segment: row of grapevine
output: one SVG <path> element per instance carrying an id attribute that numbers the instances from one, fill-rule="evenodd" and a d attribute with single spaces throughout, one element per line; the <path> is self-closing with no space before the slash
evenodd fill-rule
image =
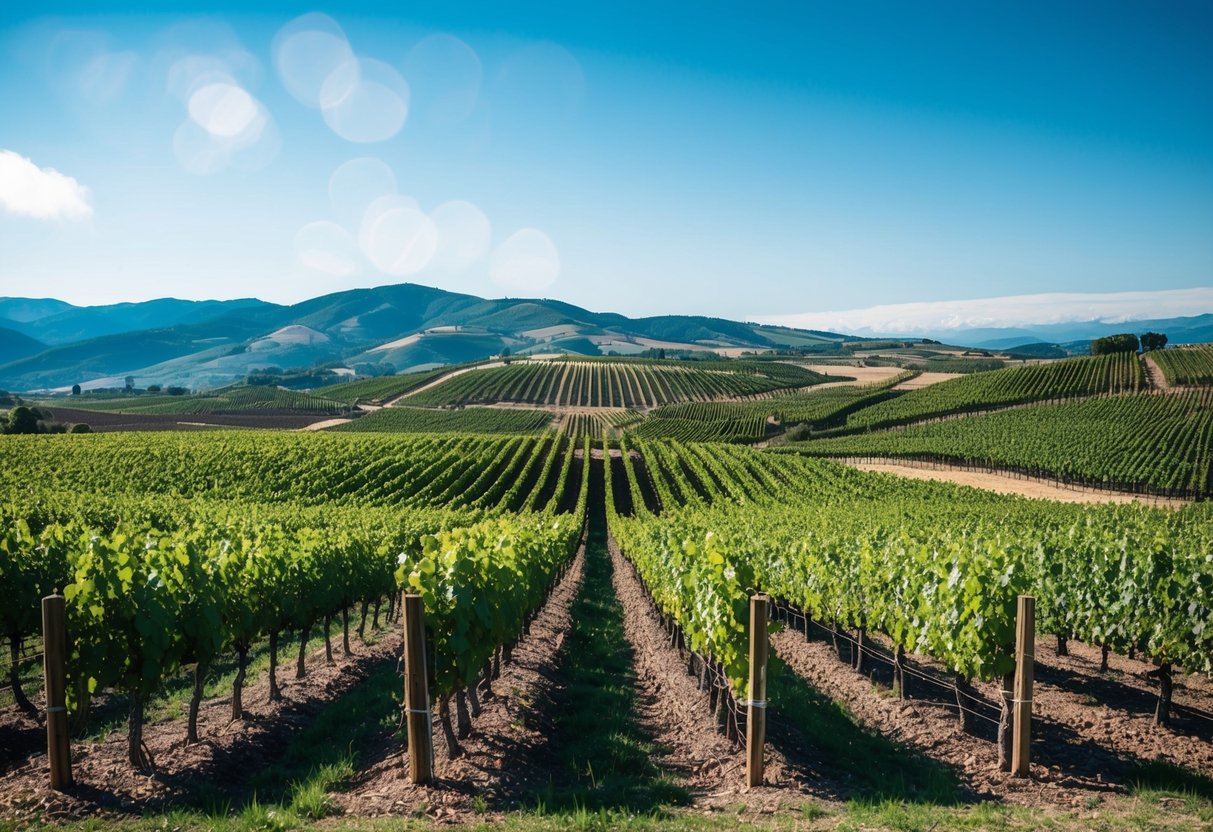
<path id="1" fill-rule="evenodd" d="M 673 402 L 709 400 L 750 395 L 773 390 L 818 383 L 823 377 L 800 368 L 784 365 L 777 370 L 764 373 L 751 370 L 749 365 L 717 367 L 718 362 L 620 362 L 589 360 L 523 362 L 465 373 L 409 397 L 410 404 L 437 406 L 499 402 L 505 401 L 539 405 L 617 408 L 645 408 Z"/>
<path id="2" fill-rule="evenodd" d="M 655 412 L 631 431 L 635 436 L 643 438 L 668 438 L 688 442 L 706 442 L 747 443 L 759 441 L 765 438 L 767 431 L 767 419 L 760 415 L 735 416 L 729 415 L 715 418 L 691 415 L 675 417 L 659 415 Z M 714 405 L 700 405 L 706 408 L 714 408 Z"/>
<path id="3" fill-rule="evenodd" d="M 1163 396 L 1141 394 L 1034 407 L 991 414 L 986 416 L 792 444 L 783 449 L 818 455 L 841 456 L 881 456 L 934 460 L 967 466 L 984 465 L 1091 486 L 1197 498 L 1211 496 L 1213 457 L 1213 390 Z"/>
<path id="4" fill-rule="evenodd" d="M 253 385 L 232 387 L 199 395 L 136 395 L 108 398 L 87 396 L 55 399 L 47 402 L 52 409 L 57 405 L 102 412 L 156 415 L 202 415 L 273 411 L 286 411 L 328 415 L 337 415 L 348 410 L 348 404 L 319 393 L 311 394 L 269 386 Z"/>
<path id="5" fill-rule="evenodd" d="M 516 511 L 531 495 L 510 491 L 515 482 L 537 483 L 553 442 L 564 442 L 553 435 L 500 437 L 452 434 L 400 435 L 312 433 L 254 433 L 233 431 L 210 433 L 111 434 L 55 437 L 8 437 L 0 446 L 0 492 L 16 494 L 29 487 L 29 472 L 53 472 L 56 488 L 92 493 L 157 493 L 307 505 L 464 506 L 472 503 Z"/>
<path id="6" fill-rule="evenodd" d="M 681 464 L 671 470 L 694 472 L 677 485 L 684 492 L 716 491 L 716 495 L 681 507 L 663 498 L 660 515 L 638 509 L 632 517 L 611 514 L 611 531 L 643 577 L 660 608 L 679 622 L 694 650 L 713 657 L 726 669 L 739 696 L 745 696 L 745 628 L 747 595 L 756 588 L 795 605 L 815 619 L 860 630 L 884 632 L 898 647 L 939 659 L 962 677 L 996 678 L 1011 670 L 1016 595 L 1036 594 L 1041 631 L 1091 640 L 1115 650 L 1138 649 L 1157 663 L 1168 681 L 1174 665 L 1191 672 L 1213 673 L 1213 565 L 1206 555 L 1213 545 L 1213 516 L 1205 505 L 1174 512 L 1136 506 L 1080 506 L 1006 497 L 944 484 L 862 474 L 824 462 L 790 455 L 774 456 L 733 448 L 736 482 L 725 482 L 726 467 L 706 468 L 714 453 L 697 455 L 695 447 L 647 443 L 640 449 L 651 476 L 657 450 Z M 759 456 L 784 469 L 781 477 L 766 469 L 767 493 L 758 495 L 753 484 L 764 468 L 738 464 L 745 455 Z"/>
<path id="7" fill-rule="evenodd" d="M 1139 392 L 1144 386 L 1143 370 L 1135 354 L 1119 353 L 1109 355 L 1077 358 L 973 374 L 928 386 L 855 411 L 848 416 L 845 426 L 848 431 L 868 430 L 907 424 L 932 418 L 1033 402 L 1041 402 L 1088 396 Z"/>
<path id="8" fill-rule="evenodd" d="M 1149 357 L 1163 373 L 1169 384 L 1182 386 L 1191 385 L 1213 385 L 1213 345 L 1203 344 L 1162 350 L 1150 351 Z"/>
<path id="9" fill-rule="evenodd" d="M 330 429 L 339 432 L 455 433 L 510 434 L 525 434 L 540 433 L 552 426 L 553 414 L 538 410 L 472 407 L 452 410 L 401 406 L 383 408 L 353 421 Z"/>
<path id="10" fill-rule="evenodd" d="M 271 699 L 276 697 L 277 645 L 282 632 L 299 632 L 303 643 L 312 628 L 341 615 L 348 634 L 348 609 L 357 604 L 395 603 L 398 587 L 424 595 L 431 641 L 437 647 L 434 689 L 444 701 L 472 681 L 498 646 L 516 636 L 580 541 L 588 489 L 584 465 L 572 514 L 557 514 L 552 510 L 514 514 L 422 509 L 315 507 L 146 493 L 114 496 L 57 492 L 44 486 L 7 491 L 0 545 L 0 633 L 14 646 L 38 632 L 40 599 L 60 588 L 66 598 L 71 645 L 68 665 L 71 710 L 83 714 L 94 694 L 105 689 L 127 696 L 131 705 L 128 758 L 139 769 L 151 765 L 141 740 L 144 705 L 166 680 L 194 664 L 196 685 L 186 732 L 195 739 L 197 708 L 209 666 L 223 653 L 235 654 L 239 668 L 233 690 L 233 718 L 241 716 L 243 682 L 250 648 L 269 639 Z M 539 483 L 510 475 L 529 446 L 521 439 L 498 443 L 496 453 L 460 470 L 462 503 L 490 510 L 495 504 L 531 501 Z M 542 473 L 567 481 L 573 447 L 555 438 L 543 445 Z"/>

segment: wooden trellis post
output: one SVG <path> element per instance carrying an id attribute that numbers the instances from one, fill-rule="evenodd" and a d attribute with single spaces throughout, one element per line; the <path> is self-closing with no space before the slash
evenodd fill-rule
<path id="1" fill-rule="evenodd" d="M 1012 761 L 1012 772 L 1015 777 L 1029 777 L 1030 772 L 1031 715 L 1034 680 L 1034 596 L 1020 595 L 1018 599 L 1016 637 L 1016 666 L 1013 703 L 1014 711 Z"/>
<path id="2" fill-rule="evenodd" d="M 746 763 L 747 783 L 749 787 L 761 786 L 764 778 L 764 755 L 766 722 L 767 662 L 769 646 L 768 637 L 768 595 L 758 594 L 751 597 L 750 604 L 749 696 L 747 707 L 746 746 L 747 759 Z"/>
<path id="3" fill-rule="evenodd" d="M 411 782 L 419 784 L 427 783 L 432 779 L 433 759 L 432 734 L 432 713 L 428 690 L 425 644 L 424 611 L 421 595 L 405 594 L 403 601 L 404 639 L 404 706 L 406 718 Z"/>
<path id="4" fill-rule="evenodd" d="M 61 791 L 73 785 L 65 691 L 66 687 L 66 631 L 65 600 L 63 595 L 55 594 L 42 598 L 43 630 L 44 676 L 46 699 L 46 720 L 48 757 L 51 788 Z"/>

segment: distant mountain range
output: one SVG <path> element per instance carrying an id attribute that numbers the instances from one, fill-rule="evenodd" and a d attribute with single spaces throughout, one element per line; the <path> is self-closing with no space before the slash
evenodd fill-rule
<path id="1" fill-rule="evenodd" d="M 204 389 L 225 385 L 268 367 L 295 369 L 323 366 L 369 373 L 397 372 L 478 359 L 509 349 L 513 354 L 563 352 L 592 355 L 634 353 L 657 347 L 731 352 L 792 346 L 833 348 L 849 336 L 693 316 L 664 316 L 635 319 L 612 313 L 597 313 L 559 301 L 543 299 L 485 299 L 410 283 L 329 294 L 286 307 L 251 299 L 224 301 L 188 301 L 169 299 L 86 308 L 48 299 L 0 298 L 0 388 L 18 391 L 61 389 L 78 383 L 87 388 L 121 386 L 126 376 L 134 376 L 137 387 L 158 384 Z"/>
<path id="2" fill-rule="evenodd" d="M 785 347 L 839 353 L 842 342 L 864 340 L 856 336 L 695 316 L 627 317 L 619 314 L 594 312 L 560 301 L 545 299 L 486 299 L 409 283 L 328 294 L 289 306 L 250 299 L 219 301 L 157 300 L 83 308 L 55 299 L 0 298 L 0 388 L 20 392 L 66 389 L 79 382 L 84 388 L 119 387 L 132 375 L 137 387 L 179 385 L 198 391 L 227 385 L 267 368 L 290 370 L 327 367 L 344 374 L 384 374 L 470 361 L 502 353 L 632 354 L 653 348 L 717 351 L 726 354 Z M 1213 314 L 1192 317 L 1113 324 L 1087 322 L 998 329 L 945 330 L 930 335 L 942 342 L 995 351 L 1013 350 L 1044 357 L 1085 353 L 1092 338 L 1117 332 L 1165 331 L 1172 343 L 1213 342 Z"/>
<path id="3" fill-rule="evenodd" d="M 1077 352 L 1085 352 L 1091 340 L 1108 335 L 1127 332 L 1139 334 L 1150 331 L 1166 333 L 1171 344 L 1203 343 L 1213 341 L 1213 314 L 1202 314 L 1197 316 L 1109 323 L 1093 321 L 1022 326 L 1012 328 L 948 329 L 930 333 L 929 337 L 949 343 L 955 343 L 991 350 L 1006 350 L 1029 344 L 1045 343 L 1056 344 Z"/>

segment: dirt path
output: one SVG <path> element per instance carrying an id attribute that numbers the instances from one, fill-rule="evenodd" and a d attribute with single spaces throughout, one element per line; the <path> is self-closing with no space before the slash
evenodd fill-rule
<path id="1" fill-rule="evenodd" d="M 938 383 L 951 380 L 959 377 L 964 374 L 959 373 L 937 372 L 922 372 L 917 376 L 895 385 L 892 389 L 905 391 L 921 389 Z"/>
<path id="2" fill-rule="evenodd" d="M 958 777 L 964 788 L 976 797 L 1034 806 L 1084 807 L 1110 794 L 1128 792 L 1140 776 L 1140 766 L 1158 759 L 1206 775 L 1213 773 L 1213 747 L 1208 743 L 1213 724 L 1207 717 L 1213 699 L 1208 680 L 1190 676 L 1177 686 L 1177 703 L 1197 709 L 1175 719 L 1172 728 L 1160 729 L 1152 725 L 1153 693 L 1143 679 L 1149 664 L 1112 655 L 1108 673 L 1098 673 L 1099 650 L 1071 641 L 1071 656 L 1058 656 L 1051 646 L 1037 645 L 1033 717 L 1033 779 L 1019 781 L 997 770 L 996 723 L 1001 693 L 997 683 L 976 683 L 976 699 L 966 702 L 975 715 L 972 734 L 960 731 L 954 690 L 923 678 L 945 679 L 949 676 L 935 662 L 907 656 L 907 697 L 902 700 L 892 689 L 892 667 L 886 638 L 874 640 L 862 674 L 852 669 L 850 633 L 844 633 L 836 653 L 827 631 L 814 624 L 812 641 L 805 641 L 801 619 L 794 618 L 789 627 L 771 638 L 776 652 L 796 674 L 840 702 L 860 722 Z"/>
<path id="3" fill-rule="evenodd" d="M 1136 502 L 1156 506 L 1180 508 L 1190 503 L 1185 500 L 1082 489 L 1078 486 L 1069 487 L 1040 479 L 1024 478 L 1015 475 L 976 471 L 948 467 L 941 464 L 910 461 L 865 462 L 841 459 L 836 461 L 860 470 L 891 474 L 913 479 L 942 481 L 979 488 L 1003 494 L 1013 494 L 1027 497 L 1053 500 L 1061 502 L 1091 504 Z"/>
<path id="4" fill-rule="evenodd" d="M 250 772 L 281 756 L 293 738 L 329 703 L 345 694 L 393 659 L 401 647 L 401 637 L 393 626 L 373 646 L 360 643 L 352 632 L 353 657 L 342 656 L 340 625 L 335 629 L 333 666 L 325 665 L 323 647 L 310 653 L 307 677 L 295 680 L 294 650 L 283 650 L 277 676 L 283 692 L 283 701 L 270 704 L 268 674 L 246 686 L 243 695 L 247 719 L 231 723 L 231 694 L 204 701 L 199 716 L 200 744 L 184 745 L 185 721 L 177 718 L 144 726 L 144 741 L 157 763 L 154 776 L 137 774 L 127 761 L 127 732 L 117 729 L 100 741 L 72 743 L 72 762 L 76 786 L 65 793 L 51 791 L 47 782 L 45 750 L 4 775 L 0 803 L 0 818 L 29 818 L 39 814 L 58 819 L 137 814 L 200 804 L 219 789 L 228 799 L 238 803 L 249 783 Z"/>
<path id="5" fill-rule="evenodd" d="M 695 679 L 687 672 L 687 660 L 669 645 L 669 638 L 633 569 L 611 540 L 612 586 L 623 607 L 625 632 L 634 654 L 641 721 L 653 735 L 663 751 L 659 761 L 696 795 L 699 802 L 725 802 L 741 793 L 744 775 L 744 758 L 741 750 L 717 731 L 708 706 L 708 691 L 699 689 Z"/>
<path id="6" fill-rule="evenodd" d="M 1153 359 L 1149 354 L 1144 354 L 1140 357 L 1148 389 L 1154 389 L 1164 391 L 1172 390 L 1172 386 L 1167 380 L 1164 374 Z"/>
<path id="7" fill-rule="evenodd" d="M 298 430 L 306 432 L 322 430 L 351 422 L 351 418 L 333 418 L 316 422 Z"/>

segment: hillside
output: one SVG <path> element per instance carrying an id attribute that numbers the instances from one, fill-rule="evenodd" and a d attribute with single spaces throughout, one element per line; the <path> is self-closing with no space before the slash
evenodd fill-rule
<path id="1" fill-rule="evenodd" d="M 835 351 L 848 338 L 840 334 L 776 328 L 714 318 L 690 316 L 660 316 L 634 319 L 615 313 L 600 313 L 550 299 L 485 299 L 408 283 L 335 293 L 285 307 L 254 300 L 207 302 L 164 300 L 99 307 L 77 307 L 55 301 L 0 298 L 0 326 L 45 343 L 0 352 L 0 387 L 23 391 L 59 389 L 78 383 L 88 388 L 122 386 L 126 376 L 134 376 L 138 385 L 159 384 L 204 389 L 225 386 L 263 368 L 299 369 L 320 366 L 351 369 L 362 375 L 379 375 L 476 360 L 500 353 L 636 354 L 648 350 L 741 352 L 792 347 Z"/>
<path id="2" fill-rule="evenodd" d="M 20 358 L 39 353 L 46 349 L 46 345 L 14 329 L 6 327 L 0 327 L 0 356 Z"/>

